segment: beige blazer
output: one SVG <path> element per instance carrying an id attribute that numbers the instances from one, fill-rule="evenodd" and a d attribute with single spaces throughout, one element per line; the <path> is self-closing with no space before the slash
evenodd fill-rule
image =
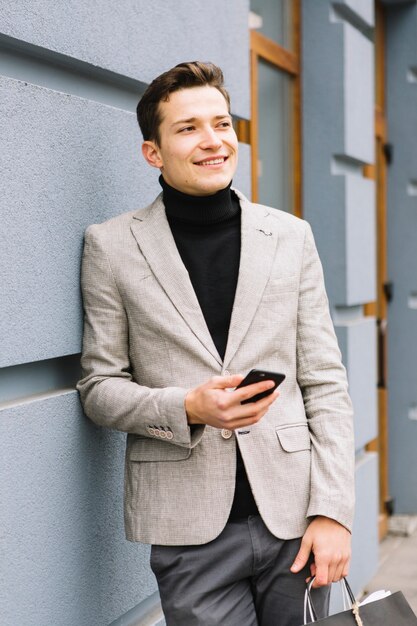
<path id="1" fill-rule="evenodd" d="M 78 387 L 86 414 L 96 423 L 128 433 L 125 470 L 125 524 L 127 539 L 153 544 L 178 545 L 209 543 L 225 527 L 234 495 L 236 460 L 235 445 L 240 447 L 253 493 L 263 520 L 273 534 L 284 539 L 302 536 L 312 515 L 330 516 L 348 528 L 352 527 L 354 459 L 351 404 L 348 396 L 346 377 L 328 309 L 321 266 L 309 224 L 289 214 L 251 203 L 239 194 L 242 212 L 240 268 L 225 357 L 221 360 L 210 335 L 187 272 L 178 253 L 166 216 L 161 196 L 145 209 L 118 216 L 100 225 L 90 226 L 86 232 L 82 274 L 85 321 L 82 363 L 83 375 Z M 286 373 L 280 396 L 261 421 L 246 434 L 225 432 L 208 426 L 189 428 L 184 408 L 185 392 L 214 375 L 244 373 L 254 367 Z"/>

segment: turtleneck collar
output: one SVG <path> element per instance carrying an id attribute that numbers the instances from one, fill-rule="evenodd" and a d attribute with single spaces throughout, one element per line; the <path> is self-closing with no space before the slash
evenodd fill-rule
<path id="1" fill-rule="evenodd" d="M 231 190 L 231 183 L 225 188 L 211 195 L 205 196 L 193 196 L 179 191 L 172 187 L 160 175 L 159 180 L 163 190 L 163 199 L 167 216 L 176 220 L 193 224 L 212 224 L 224 221 L 237 216 L 240 212 L 240 206 L 237 198 Z"/>

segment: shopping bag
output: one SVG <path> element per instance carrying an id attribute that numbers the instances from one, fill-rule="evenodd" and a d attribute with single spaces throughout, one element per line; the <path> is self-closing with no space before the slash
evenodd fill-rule
<path id="1" fill-rule="evenodd" d="M 401 591 L 397 592 L 371 602 L 367 603 L 362 606 L 357 602 L 351 589 L 346 579 L 341 580 L 344 608 L 343 612 L 318 620 L 314 608 L 314 594 L 311 590 L 314 579 L 307 585 L 304 601 L 304 626 L 308 624 L 315 624 L 325 626 L 417 626 L 417 618 Z"/>

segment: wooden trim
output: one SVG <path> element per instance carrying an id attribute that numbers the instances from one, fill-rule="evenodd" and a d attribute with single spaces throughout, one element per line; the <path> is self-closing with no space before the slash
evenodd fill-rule
<path id="1" fill-rule="evenodd" d="M 378 452 L 378 437 L 377 437 L 366 444 L 365 449 L 370 452 Z"/>
<path id="2" fill-rule="evenodd" d="M 387 137 L 386 120 L 385 114 L 383 110 L 379 106 L 375 106 L 375 128 L 376 136 L 381 139 L 385 142 Z"/>
<path id="3" fill-rule="evenodd" d="M 376 317 L 377 315 L 377 302 L 371 302 L 363 305 L 364 313 L 365 316 L 370 317 Z"/>
<path id="4" fill-rule="evenodd" d="M 282 47 L 277 43 L 258 32 L 254 30 L 250 32 L 250 42 L 251 50 L 258 56 L 270 62 L 281 69 L 293 75 L 297 75 L 299 72 L 299 62 L 296 54 Z"/>
<path id="5" fill-rule="evenodd" d="M 387 277 L 387 166 L 384 151 L 384 145 L 387 140 L 387 128 L 385 106 L 385 16 L 384 8 L 381 2 L 377 0 L 375 4 L 375 102 L 375 138 L 376 210 L 377 248 L 377 292 L 376 315 L 378 322 L 378 376 L 380 386 L 378 390 L 378 442 L 377 449 L 379 456 L 379 536 L 381 540 L 388 532 L 388 513 L 385 505 L 389 499 L 389 486 L 388 469 L 389 465 L 388 450 L 388 392 L 386 387 L 387 373 L 387 338 L 386 334 L 387 302 L 384 287 Z"/>
<path id="6" fill-rule="evenodd" d="M 385 513 L 379 515 L 379 541 L 382 541 L 386 536 L 388 533 L 389 528 L 388 527 L 388 515 Z"/>
<path id="7" fill-rule="evenodd" d="M 382 287 L 387 280 L 388 275 L 387 260 L 387 204 L 386 195 L 387 179 L 385 157 L 383 150 L 383 142 L 379 139 L 376 141 L 378 177 L 376 193 L 377 209 L 377 228 L 378 246 L 377 250 L 378 284 L 378 317 L 385 320 L 387 316 L 387 306 L 386 297 Z"/>
<path id="8" fill-rule="evenodd" d="M 237 120 L 235 127 L 236 132 L 239 142 L 243 143 L 250 144 L 250 124 L 249 120 L 245 120 Z"/>
<path id="9" fill-rule="evenodd" d="M 363 177 L 368 179 L 375 180 L 377 179 L 376 166 L 373 164 L 365 164 L 362 169 L 362 173 Z"/>

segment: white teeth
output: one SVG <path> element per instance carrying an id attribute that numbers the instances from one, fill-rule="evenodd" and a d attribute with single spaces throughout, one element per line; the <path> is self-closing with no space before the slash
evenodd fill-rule
<path id="1" fill-rule="evenodd" d="M 219 159 L 215 159 L 207 161 L 205 161 L 198 164 L 200 165 L 211 165 L 220 164 L 224 162 L 225 160 L 225 158 L 217 158 Z"/>

